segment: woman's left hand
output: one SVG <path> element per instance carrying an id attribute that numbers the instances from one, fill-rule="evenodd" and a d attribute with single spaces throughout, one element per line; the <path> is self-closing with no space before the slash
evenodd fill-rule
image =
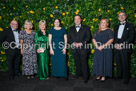
<path id="1" fill-rule="evenodd" d="M 105 47 L 101 46 L 97 48 L 99 49 L 97 50 L 103 51 L 101 50 Z"/>
<path id="2" fill-rule="evenodd" d="M 66 54 L 66 48 L 65 48 L 62 50 L 63 54 Z"/>

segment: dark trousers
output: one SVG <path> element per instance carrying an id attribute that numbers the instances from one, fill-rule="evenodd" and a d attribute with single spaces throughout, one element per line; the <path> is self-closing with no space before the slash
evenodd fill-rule
<path id="1" fill-rule="evenodd" d="M 76 74 L 77 76 L 81 76 L 82 75 L 84 80 L 88 80 L 88 64 L 87 57 L 87 53 L 83 53 L 79 51 L 81 50 L 77 50 L 75 51 L 77 52 L 73 53 L 75 62 L 76 70 Z"/>
<path id="2" fill-rule="evenodd" d="M 12 76 L 20 74 L 20 70 L 19 69 L 21 56 L 20 54 L 20 50 L 19 49 L 15 49 L 15 54 L 13 55 L 8 55 L 7 53 L 8 66 L 9 77 L 10 76 Z"/>
<path id="3" fill-rule="evenodd" d="M 130 61 L 129 63 L 130 54 L 127 50 L 123 49 L 124 50 L 116 50 L 115 57 L 116 57 L 116 61 L 117 67 L 116 65 L 117 69 L 117 73 L 116 77 L 118 78 L 123 77 L 124 81 L 124 82 L 128 82 L 130 74 L 130 67 L 129 69 Z"/>

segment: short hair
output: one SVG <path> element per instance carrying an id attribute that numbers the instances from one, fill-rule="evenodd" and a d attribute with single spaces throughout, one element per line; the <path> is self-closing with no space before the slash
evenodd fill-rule
<path id="1" fill-rule="evenodd" d="M 31 21 L 30 20 L 26 20 L 24 24 L 24 28 L 26 28 L 26 24 L 30 24 L 31 26 L 31 30 L 33 27 L 33 25 Z"/>
<path id="2" fill-rule="evenodd" d="M 120 13 L 124 13 L 125 15 L 126 16 L 127 16 L 126 13 L 122 11 L 120 12 L 119 12 L 118 16 Z"/>
<path id="3" fill-rule="evenodd" d="M 46 21 L 44 20 L 40 20 L 39 23 L 39 25 L 42 24 L 46 25 Z"/>
<path id="4" fill-rule="evenodd" d="M 61 27 L 61 20 L 59 18 L 55 18 L 54 21 L 55 23 L 55 20 L 58 20 L 60 24 L 59 26 Z"/>
<path id="5" fill-rule="evenodd" d="M 77 14 L 73 17 L 76 18 L 74 17 L 78 16 L 82 19 L 81 15 Z"/>

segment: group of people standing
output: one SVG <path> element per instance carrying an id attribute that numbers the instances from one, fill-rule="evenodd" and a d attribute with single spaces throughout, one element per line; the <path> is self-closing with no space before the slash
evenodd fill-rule
<path id="1" fill-rule="evenodd" d="M 63 77 L 68 80 L 67 64 L 66 55 L 67 49 L 67 45 L 70 44 L 72 54 L 73 54 L 75 62 L 76 70 L 76 75 L 73 77 L 76 79 L 82 76 L 85 84 L 86 83 L 87 83 L 89 79 L 88 66 L 88 55 L 90 51 L 90 48 L 85 45 L 90 44 L 91 40 L 92 40 L 95 47 L 95 49 L 93 61 L 93 74 L 96 75 L 96 80 L 100 80 L 101 82 L 105 82 L 106 77 L 111 77 L 113 76 L 112 71 L 113 73 L 113 54 L 115 54 L 116 61 L 117 67 L 117 74 L 115 78 L 115 79 L 119 79 L 123 77 L 124 81 L 124 84 L 128 84 L 129 80 L 129 63 L 130 53 L 132 49 L 133 48 L 121 47 L 125 44 L 124 43 L 130 44 L 134 42 L 134 29 L 135 31 L 133 24 L 127 22 L 126 20 L 127 16 L 124 12 L 120 12 L 118 15 L 118 19 L 121 23 L 114 27 L 114 31 L 113 31 L 109 28 L 109 24 L 108 20 L 104 18 L 100 22 L 98 30 L 97 29 L 94 33 L 92 37 L 90 30 L 90 28 L 86 25 L 81 25 L 82 19 L 80 15 L 75 15 L 74 17 L 74 21 L 75 25 L 69 28 L 68 35 L 67 37 L 67 32 L 65 28 L 61 27 L 61 23 L 60 19 L 56 18 L 54 21 L 54 27 L 52 28 L 48 31 L 46 29 L 46 21 L 42 19 L 39 23 L 39 31 L 35 32 L 32 30 L 33 26 L 31 22 L 32 21 L 26 20 L 24 26 L 24 30 L 21 31 L 17 30 L 18 26 L 18 24 L 16 20 L 12 20 L 10 24 L 11 27 L 3 31 L 0 36 L 0 44 L 9 42 L 8 43 L 15 42 L 15 44 L 13 43 L 14 49 L 13 47 L 5 48 L 5 50 L 8 62 L 9 75 L 10 79 L 14 79 L 15 74 L 19 76 L 25 75 L 26 75 L 28 80 L 29 79 L 34 78 L 34 75 L 37 74 L 37 77 L 41 79 L 41 80 L 45 79 L 49 80 L 49 53 L 51 56 L 51 68 L 52 76 L 57 77 Z M 23 58 L 22 57 L 22 75 L 21 75 L 19 69 L 19 64 L 21 56 L 20 54 L 22 54 Z M 60 47 L 60 44 L 64 46 Z M 113 47 L 112 44 L 116 46 Z M 21 46 L 18 45 L 20 44 Z"/>

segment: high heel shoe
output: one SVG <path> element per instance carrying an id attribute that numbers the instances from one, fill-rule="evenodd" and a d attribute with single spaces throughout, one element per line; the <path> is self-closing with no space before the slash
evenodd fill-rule
<path id="1" fill-rule="evenodd" d="M 100 80 L 101 78 L 101 76 L 97 76 L 96 80 Z"/>
<path id="2" fill-rule="evenodd" d="M 27 76 L 28 81 L 30 78 L 30 76 Z"/>
<path id="3" fill-rule="evenodd" d="M 105 81 L 105 77 L 104 77 L 103 76 L 100 81 L 103 82 Z M 102 78 L 104 78 L 104 79 L 103 81 Z"/>

